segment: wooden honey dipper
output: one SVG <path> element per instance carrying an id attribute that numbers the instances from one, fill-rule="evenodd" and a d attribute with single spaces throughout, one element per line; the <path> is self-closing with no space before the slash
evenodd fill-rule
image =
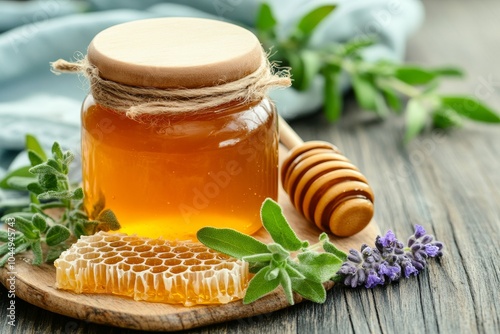
<path id="1" fill-rule="evenodd" d="M 335 235 L 345 237 L 353 235 L 362 230 L 372 219 L 374 211 L 374 195 L 367 180 L 353 164 L 340 152 L 336 146 L 324 141 L 314 141 L 304 142 L 280 116 L 279 121 L 280 141 L 291 151 L 281 166 L 281 181 L 284 189 L 288 194 L 293 205 L 306 219 L 316 224 L 321 230 L 330 232 Z"/>

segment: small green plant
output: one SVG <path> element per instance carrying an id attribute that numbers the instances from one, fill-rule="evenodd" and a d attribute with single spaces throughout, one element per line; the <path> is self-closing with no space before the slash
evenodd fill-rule
<path id="1" fill-rule="evenodd" d="M 91 220 L 83 210 L 83 200 L 84 194 L 82 188 L 71 186 L 68 176 L 70 165 L 74 158 L 73 154 L 68 151 L 63 151 L 57 141 L 53 144 L 50 158 L 34 136 L 26 135 L 26 149 L 31 165 L 14 170 L 0 181 L 0 188 L 15 190 L 28 191 L 30 200 L 28 205 L 18 209 L 19 211 L 9 213 L 0 218 L 7 226 L 7 230 L 0 230 L 0 267 L 4 266 L 10 256 L 29 250 L 34 254 L 32 263 L 37 265 L 54 260 L 78 238 L 82 235 L 89 235 L 101 230 L 117 230 L 120 226 L 115 216 L 111 210 L 105 208 L 104 198 L 100 198 L 99 202 L 95 204 Z M 49 209 L 54 209 L 52 216 L 47 213 Z"/>
<path id="2" fill-rule="evenodd" d="M 277 23 L 270 6 L 263 3 L 258 13 L 256 23 L 256 33 L 266 50 L 271 50 L 271 60 L 290 67 L 293 81 L 293 88 L 303 91 L 308 89 L 319 73 L 324 78 L 324 111 L 327 119 L 332 122 L 340 119 L 342 108 L 341 77 L 345 75 L 351 82 L 357 102 L 363 109 L 374 112 L 383 119 L 392 111 L 399 113 L 405 110 L 406 126 L 405 141 L 409 141 L 421 132 L 427 127 L 446 128 L 461 125 L 464 118 L 476 121 L 491 123 L 500 123 L 500 116 L 480 101 L 469 96 L 440 94 L 438 90 L 441 78 L 463 76 L 463 71 L 457 68 L 447 67 L 429 69 L 418 65 L 400 64 L 385 60 L 370 62 L 363 57 L 363 50 L 376 42 L 375 37 L 361 36 L 342 44 L 325 44 L 318 48 L 311 48 L 309 41 L 317 26 L 336 9 L 335 5 L 320 6 L 303 16 L 289 36 L 279 39 L 275 30 Z M 402 103 L 407 99 L 407 104 Z"/>
<path id="3" fill-rule="evenodd" d="M 289 304 L 294 304 L 293 291 L 310 300 L 322 304 L 326 298 L 326 291 L 322 283 L 331 279 L 341 267 L 348 255 L 337 249 L 328 239 L 327 233 L 322 233 L 319 237 L 319 243 L 309 246 L 308 242 L 299 239 L 286 220 L 279 205 L 271 199 L 267 199 L 263 204 L 261 210 L 261 216 L 264 228 L 268 231 L 274 242 L 267 245 L 254 238 L 231 229 L 220 229 L 209 227 L 203 228 L 196 234 L 200 242 L 215 250 L 250 263 L 250 271 L 255 274 L 249 284 L 244 299 L 244 303 L 251 303 L 282 285 Z M 326 252 L 320 253 L 316 251 L 321 248 Z M 292 257 L 293 252 L 296 256 Z"/>

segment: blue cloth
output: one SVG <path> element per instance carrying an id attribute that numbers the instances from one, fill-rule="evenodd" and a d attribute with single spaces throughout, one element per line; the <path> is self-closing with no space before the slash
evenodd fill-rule
<path id="1" fill-rule="evenodd" d="M 75 75 L 55 76 L 49 69 L 49 62 L 62 58 L 70 60 L 80 53 L 84 54 L 91 39 L 100 31 L 110 26 L 127 21 L 154 17 L 185 16 L 211 18 L 229 21 L 251 28 L 261 1 L 251 0 L 189 0 L 169 1 L 147 0 L 97 0 L 79 1 L 48 0 L 23 2 L 0 1 L 0 40 L 0 179 L 7 169 L 17 167 L 25 162 L 22 158 L 14 159 L 15 153 L 23 148 L 25 133 L 34 134 L 48 148 L 55 139 L 68 148 L 79 150 L 80 106 L 88 90 L 88 83 L 82 78 Z M 280 22 L 278 36 L 286 36 L 301 16 L 321 4 L 338 3 L 338 7 L 318 28 L 311 40 L 312 45 L 319 46 L 328 42 L 348 40 L 358 35 L 377 33 L 380 42 L 366 50 L 366 56 L 372 59 L 382 59 L 401 60 L 404 55 L 405 43 L 408 37 L 421 23 L 423 16 L 422 4 L 417 0 L 340 0 L 336 1 L 304 0 L 285 1 L 271 0 L 270 4 Z M 308 91 L 298 92 L 292 89 L 273 91 L 270 96 L 277 102 L 279 112 L 288 119 L 314 112 L 322 103 L 322 80 L 319 76 Z"/>

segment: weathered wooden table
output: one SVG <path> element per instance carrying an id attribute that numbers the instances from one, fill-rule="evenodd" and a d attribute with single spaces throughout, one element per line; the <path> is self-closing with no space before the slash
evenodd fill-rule
<path id="1" fill-rule="evenodd" d="M 249 333 L 352 333 L 403 333 L 413 332 L 438 333 L 500 333 L 500 127 L 496 126 L 468 124 L 462 129 L 445 133 L 433 132 L 422 136 L 406 146 L 402 144 L 402 119 L 393 117 L 384 122 L 373 122 L 367 114 L 359 111 L 349 96 L 346 102 L 346 117 L 337 125 L 328 125 L 321 114 L 292 123 L 294 127 L 304 139 L 323 139 L 337 144 L 361 169 L 371 182 L 376 194 L 376 219 L 382 230 L 393 229 L 402 239 L 411 234 L 415 223 L 422 225 L 446 244 L 446 255 L 439 261 L 432 261 L 428 269 L 419 276 L 388 287 L 370 290 L 335 287 L 328 294 L 327 302 L 322 305 L 306 302 L 278 312 L 190 331 L 194 333 L 242 332 Z M 492 0 L 487 1 L 427 0 L 427 23 L 409 43 L 407 59 L 429 65 L 455 64 L 464 67 L 469 73 L 467 79 L 444 85 L 444 90 L 475 95 L 500 111 L 500 2 Z M 0 284 L 0 320 L 2 333 L 121 333 L 125 330 L 97 325 L 54 314 L 21 301 L 16 301 L 17 325 L 14 330 L 5 324 L 8 303 L 7 290 Z"/>

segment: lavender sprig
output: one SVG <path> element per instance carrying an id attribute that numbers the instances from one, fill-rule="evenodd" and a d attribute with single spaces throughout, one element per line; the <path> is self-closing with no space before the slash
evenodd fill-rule
<path id="1" fill-rule="evenodd" d="M 393 232 L 390 229 L 383 237 L 377 236 L 374 249 L 365 244 L 362 245 L 360 251 L 350 249 L 347 261 L 343 263 L 337 274 L 335 280 L 353 288 L 364 285 L 367 288 L 372 288 L 378 285 L 384 285 L 398 281 L 402 277 L 408 278 L 413 275 L 415 276 L 425 269 L 428 258 L 439 257 L 443 256 L 443 243 L 438 241 L 434 241 L 434 237 L 426 233 L 425 229 L 419 225 L 415 225 L 415 233 L 408 240 L 407 246 L 397 239 Z"/>

